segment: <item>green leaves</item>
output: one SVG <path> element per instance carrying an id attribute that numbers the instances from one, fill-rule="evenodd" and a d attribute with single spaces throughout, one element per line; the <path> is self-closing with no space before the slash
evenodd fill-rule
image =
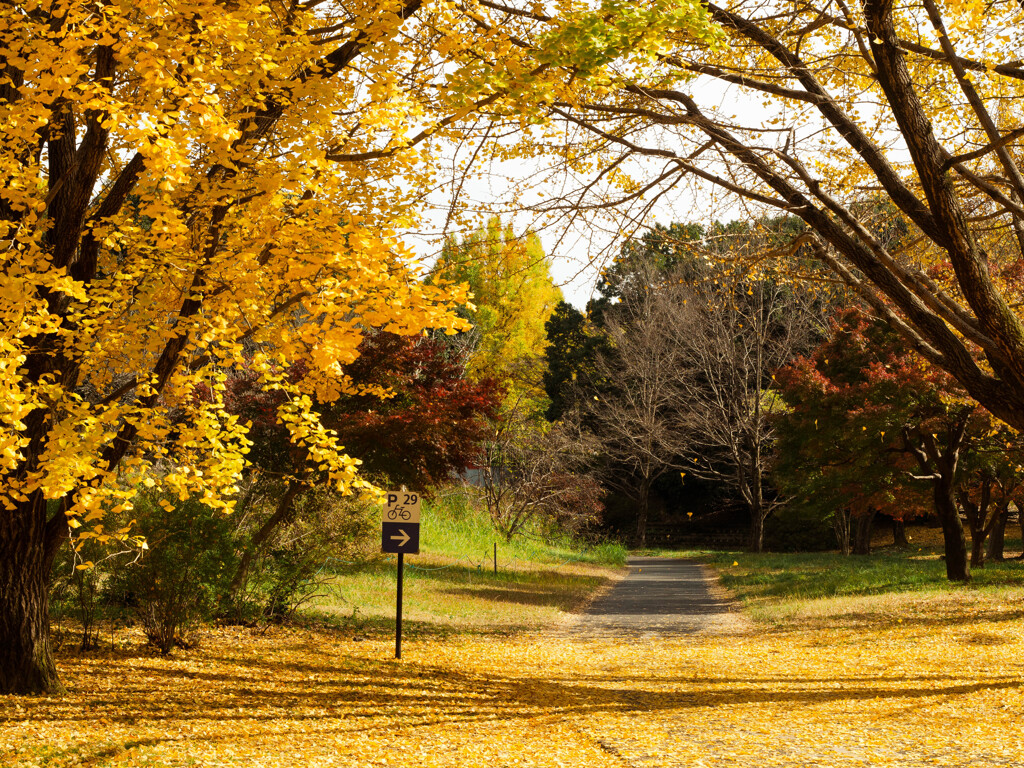
<path id="1" fill-rule="evenodd" d="M 628 0 L 605 0 L 597 10 L 570 15 L 562 25 L 540 39 L 538 58 L 541 62 L 572 69 L 578 77 L 587 78 L 617 59 L 625 57 L 653 58 L 678 40 L 700 41 L 710 45 L 719 45 L 724 39 L 724 34 L 719 26 L 712 22 L 702 5 L 684 0 L 658 0 L 652 3 L 635 3 Z"/>

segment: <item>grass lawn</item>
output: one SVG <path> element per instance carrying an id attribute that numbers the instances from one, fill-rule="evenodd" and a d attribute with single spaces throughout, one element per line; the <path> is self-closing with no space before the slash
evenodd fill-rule
<path id="1" fill-rule="evenodd" d="M 533 629 L 559 621 L 566 614 L 577 610 L 595 594 L 621 577 L 619 568 L 583 563 L 500 563 L 498 572 L 494 573 L 490 564 L 485 569 L 434 555 L 426 554 L 417 558 L 407 557 L 404 584 L 403 631 L 408 637 L 461 634 L 502 634 Z M 396 566 L 393 557 L 346 573 L 340 572 L 323 595 L 312 602 L 308 613 L 360 636 L 379 637 L 394 633 Z"/>
<path id="2" fill-rule="evenodd" d="M 585 545 L 567 538 L 530 533 L 508 542 L 495 531 L 488 518 L 472 507 L 463 493 L 452 493 L 425 504 L 421 527 L 421 554 L 405 556 L 403 627 L 408 637 L 461 634 L 504 634 L 555 624 L 622 577 L 627 550 L 619 544 Z M 381 555 L 364 562 L 338 565 L 321 595 L 311 602 L 307 614 L 363 637 L 381 637 L 394 633 L 397 556 Z"/>
<path id="3" fill-rule="evenodd" d="M 836 552 L 802 553 L 692 552 L 687 554 L 713 567 L 723 586 L 739 600 L 752 619 L 767 626 L 885 624 L 890 622 L 949 623 L 986 619 L 1017 618 L 1024 615 L 1024 561 L 1016 559 L 986 563 L 984 567 L 972 569 L 972 582 L 966 585 L 952 584 L 946 579 L 940 530 L 921 527 L 911 530 L 911 548 L 900 551 L 877 540 L 869 556 L 844 556 Z M 1020 552 L 1020 539 L 1007 539 L 1007 553 Z"/>

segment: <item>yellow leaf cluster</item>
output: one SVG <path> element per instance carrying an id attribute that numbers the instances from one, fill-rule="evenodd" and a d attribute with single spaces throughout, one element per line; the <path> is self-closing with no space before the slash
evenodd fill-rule
<path id="1" fill-rule="evenodd" d="M 479 69 L 481 51 L 524 78 L 531 68 L 508 31 L 480 22 L 490 11 L 443 2 L 402 5 L 386 0 L 331 0 L 322 4 L 224 3 L 217 0 L 116 0 L 100 4 L 69 0 L 29 0 L 0 7 L 0 249 L 0 505 L 10 509 L 35 497 L 69 500 L 72 527 L 95 520 L 99 510 L 130 504 L 126 483 L 155 473 L 167 490 L 227 508 L 245 460 L 247 428 L 224 411 L 226 373 L 243 362 L 289 396 L 281 415 L 292 435 L 344 490 L 356 483 L 356 465 L 314 417 L 312 399 L 331 401 L 350 389 L 341 368 L 352 361 L 367 327 L 411 335 L 436 327 L 452 333 L 465 326 L 453 309 L 468 299 L 462 286 L 425 284 L 401 235 L 420 219 L 423 190 L 434 182 L 430 143 L 454 136 L 460 119 L 495 101 L 494 66 Z M 311 373 L 299 384 L 287 383 L 280 372 L 301 359 Z"/>

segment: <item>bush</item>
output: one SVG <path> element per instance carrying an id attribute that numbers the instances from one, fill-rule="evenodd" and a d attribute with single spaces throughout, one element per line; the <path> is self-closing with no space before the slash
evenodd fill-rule
<path id="1" fill-rule="evenodd" d="M 72 542 L 61 547 L 51 570 L 50 593 L 50 619 L 56 619 L 58 624 L 54 632 L 54 640 L 56 647 L 62 645 L 66 637 L 62 619 L 69 616 L 80 624 L 82 632 L 80 650 L 90 650 L 98 647 L 99 635 L 99 618 L 98 613 L 101 583 L 105 574 L 100 567 L 78 568 L 86 561 L 97 561 L 101 559 L 97 553 L 98 545 L 92 541 L 86 541 L 77 553 Z"/>
<path id="2" fill-rule="evenodd" d="M 237 564 L 235 525 L 231 517 L 196 500 L 177 501 L 161 495 L 145 494 L 138 497 L 134 505 L 139 532 L 146 538 L 148 549 L 139 560 L 112 573 L 107 589 L 112 598 L 134 609 L 150 642 L 166 655 L 174 646 L 191 647 L 195 643 L 194 632 L 196 626 L 214 615 Z"/>
<path id="3" fill-rule="evenodd" d="M 278 527 L 260 550 L 256 552 L 245 582 L 235 597 L 235 618 L 258 617 L 279 620 L 290 618 L 296 610 L 316 595 L 333 575 L 335 565 L 344 560 L 359 558 L 367 554 L 361 550 L 371 540 L 376 543 L 371 534 L 380 506 L 354 496 L 345 497 L 326 491 L 311 489 L 299 495 L 289 522 Z M 268 508 L 246 521 L 238 538 L 248 540 L 274 507 L 274 497 L 267 497 L 261 505 Z"/>
<path id="4" fill-rule="evenodd" d="M 139 554 L 131 535 L 132 521 L 122 512 L 117 515 L 106 513 L 99 526 L 91 529 L 77 529 L 72 531 L 70 540 L 59 548 L 51 569 L 49 599 L 50 619 L 57 624 L 51 629 L 55 647 L 59 647 L 68 639 L 68 633 L 63 621 L 68 618 L 77 622 L 81 629 L 80 650 L 85 651 L 99 648 L 100 622 L 106 615 L 113 624 L 117 613 L 107 603 L 104 592 L 113 570 L 122 566 Z M 49 514 L 57 513 L 55 502 Z M 117 534 L 110 534 L 106 531 L 121 531 Z"/>

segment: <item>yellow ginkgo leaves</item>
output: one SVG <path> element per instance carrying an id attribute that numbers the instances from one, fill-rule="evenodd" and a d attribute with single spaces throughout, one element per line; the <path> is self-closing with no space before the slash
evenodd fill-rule
<path id="1" fill-rule="evenodd" d="M 1024 700 L 1017 673 L 1022 646 L 1021 619 L 1003 612 L 1000 621 L 961 621 L 945 626 L 907 612 L 885 627 L 833 616 L 829 627 L 786 627 L 746 634 L 567 640 L 544 636 L 407 639 L 402 662 L 392 660 L 393 645 L 385 635 L 355 643 L 346 633 L 275 629 L 260 634 L 240 627 L 211 630 L 198 650 L 163 658 L 137 646 L 137 638 L 120 635 L 116 652 L 67 655 L 60 663 L 71 692 L 63 698 L 0 698 L 0 763 L 15 768 L 109 760 L 128 765 L 197 764 L 275 768 L 398 766 L 485 768 L 496 766 L 615 768 L 683 764 L 739 768 L 802 765 L 911 767 L 930 764 L 1007 766 L 1024 751 L 1024 738 L 1014 726 Z M 948 719 L 949 728 L 935 728 L 937 719 Z"/>

